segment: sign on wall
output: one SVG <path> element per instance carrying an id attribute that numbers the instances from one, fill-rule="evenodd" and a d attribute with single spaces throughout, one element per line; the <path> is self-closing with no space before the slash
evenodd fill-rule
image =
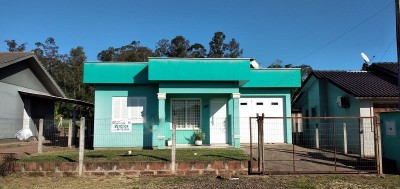
<path id="1" fill-rule="evenodd" d="M 131 132 L 132 130 L 132 121 L 128 120 L 112 120 L 111 128 L 111 132 Z"/>

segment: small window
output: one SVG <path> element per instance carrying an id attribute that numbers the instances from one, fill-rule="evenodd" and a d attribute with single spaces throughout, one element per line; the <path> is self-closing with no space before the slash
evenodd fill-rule
<path id="1" fill-rule="evenodd" d="M 200 128 L 200 121 L 201 103 L 199 99 L 173 99 L 171 103 L 171 110 L 172 124 L 175 124 L 177 129 L 187 129 Z"/>
<path id="2" fill-rule="evenodd" d="M 278 105 L 278 102 L 272 102 L 271 105 Z"/>
<path id="3" fill-rule="evenodd" d="M 144 97 L 112 97 L 112 119 L 115 120 L 122 120 L 126 119 L 130 120 L 134 123 L 144 123 L 145 114 L 146 110 L 145 108 L 146 106 L 146 98 Z"/>
<path id="4" fill-rule="evenodd" d="M 247 103 L 240 103 L 240 105 L 247 105 Z"/>
<path id="5" fill-rule="evenodd" d="M 263 105 L 263 103 L 261 102 L 257 102 L 256 105 Z"/>

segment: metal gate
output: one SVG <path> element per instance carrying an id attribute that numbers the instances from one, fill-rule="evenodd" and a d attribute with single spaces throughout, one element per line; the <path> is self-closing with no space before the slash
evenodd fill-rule
<path id="1" fill-rule="evenodd" d="M 303 174 L 352 173 L 381 173 L 381 156 L 379 138 L 379 131 L 375 117 L 290 117 L 282 118 L 258 116 L 250 118 L 250 143 L 249 152 L 251 157 L 249 173 L 254 174 Z M 275 137 L 264 131 L 271 131 L 271 127 L 283 121 L 285 129 L 285 143 L 276 144 L 264 142 L 266 137 Z"/>

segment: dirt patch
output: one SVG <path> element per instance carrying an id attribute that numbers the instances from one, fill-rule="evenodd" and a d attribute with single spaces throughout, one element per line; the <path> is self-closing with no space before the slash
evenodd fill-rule
<path id="1" fill-rule="evenodd" d="M 35 154 L 38 152 L 38 142 L 36 141 L 31 141 L 27 142 L 23 141 L 11 140 L 5 141 L 3 140 L 0 144 L 0 152 L 3 153 L 15 153 L 17 158 L 30 155 Z M 56 151 L 64 150 L 68 149 L 67 147 L 51 146 L 45 144 L 47 143 L 45 143 L 42 148 L 43 152 Z"/>
<path id="2" fill-rule="evenodd" d="M 195 189 L 214 188 L 273 188 L 395 188 L 400 186 L 400 176 L 388 175 L 384 178 L 368 175 L 319 175 L 315 176 L 311 175 L 295 176 L 246 176 L 240 177 L 236 180 L 219 179 L 214 177 L 142 177 L 138 178 L 120 177 L 67 177 L 30 177 L 14 175 L 4 177 L 0 177 L 0 188 L 191 188 Z"/>
<path id="3" fill-rule="evenodd" d="M 297 172 L 306 173 L 348 173 L 352 172 L 357 173 L 371 173 L 377 172 L 376 163 L 375 159 L 371 158 L 362 158 L 356 154 L 341 154 L 330 151 L 325 151 L 317 149 L 307 148 L 295 145 L 287 144 L 265 144 L 265 154 L 264 158 L 265 162 L 265 172 L 274 174 L 277 173 L 293 173 Z M 253 145 L 253 160 L 257 160 L 258 154 L 257 147 Z M 242 146 L 242 148 L 245 152 L 250 154 L 250 146 Z"/>

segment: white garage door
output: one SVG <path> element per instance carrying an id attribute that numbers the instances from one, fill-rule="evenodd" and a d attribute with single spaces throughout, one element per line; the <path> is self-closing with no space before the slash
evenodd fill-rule
<path id="1" fill-rule="evenodd" d="M 262 115 L 263 112 L 266 117 L 283 117 L 283 112 L 284 108 L 283 103 L 283 98 L 274 98 L 240 98 L 240 139 L 241 143 L 250 143 L 250 130 L 249 126 L 250 124 L 249 117 L 256 117 L 256 114 Z M 264 143 L 284 143 L 284 123 L 283 119 L 264 119 Z M 257 124 L 256 119 L 252 119 L 252 140 L 254 143 L 258 141 L 257 134 Z"/>

